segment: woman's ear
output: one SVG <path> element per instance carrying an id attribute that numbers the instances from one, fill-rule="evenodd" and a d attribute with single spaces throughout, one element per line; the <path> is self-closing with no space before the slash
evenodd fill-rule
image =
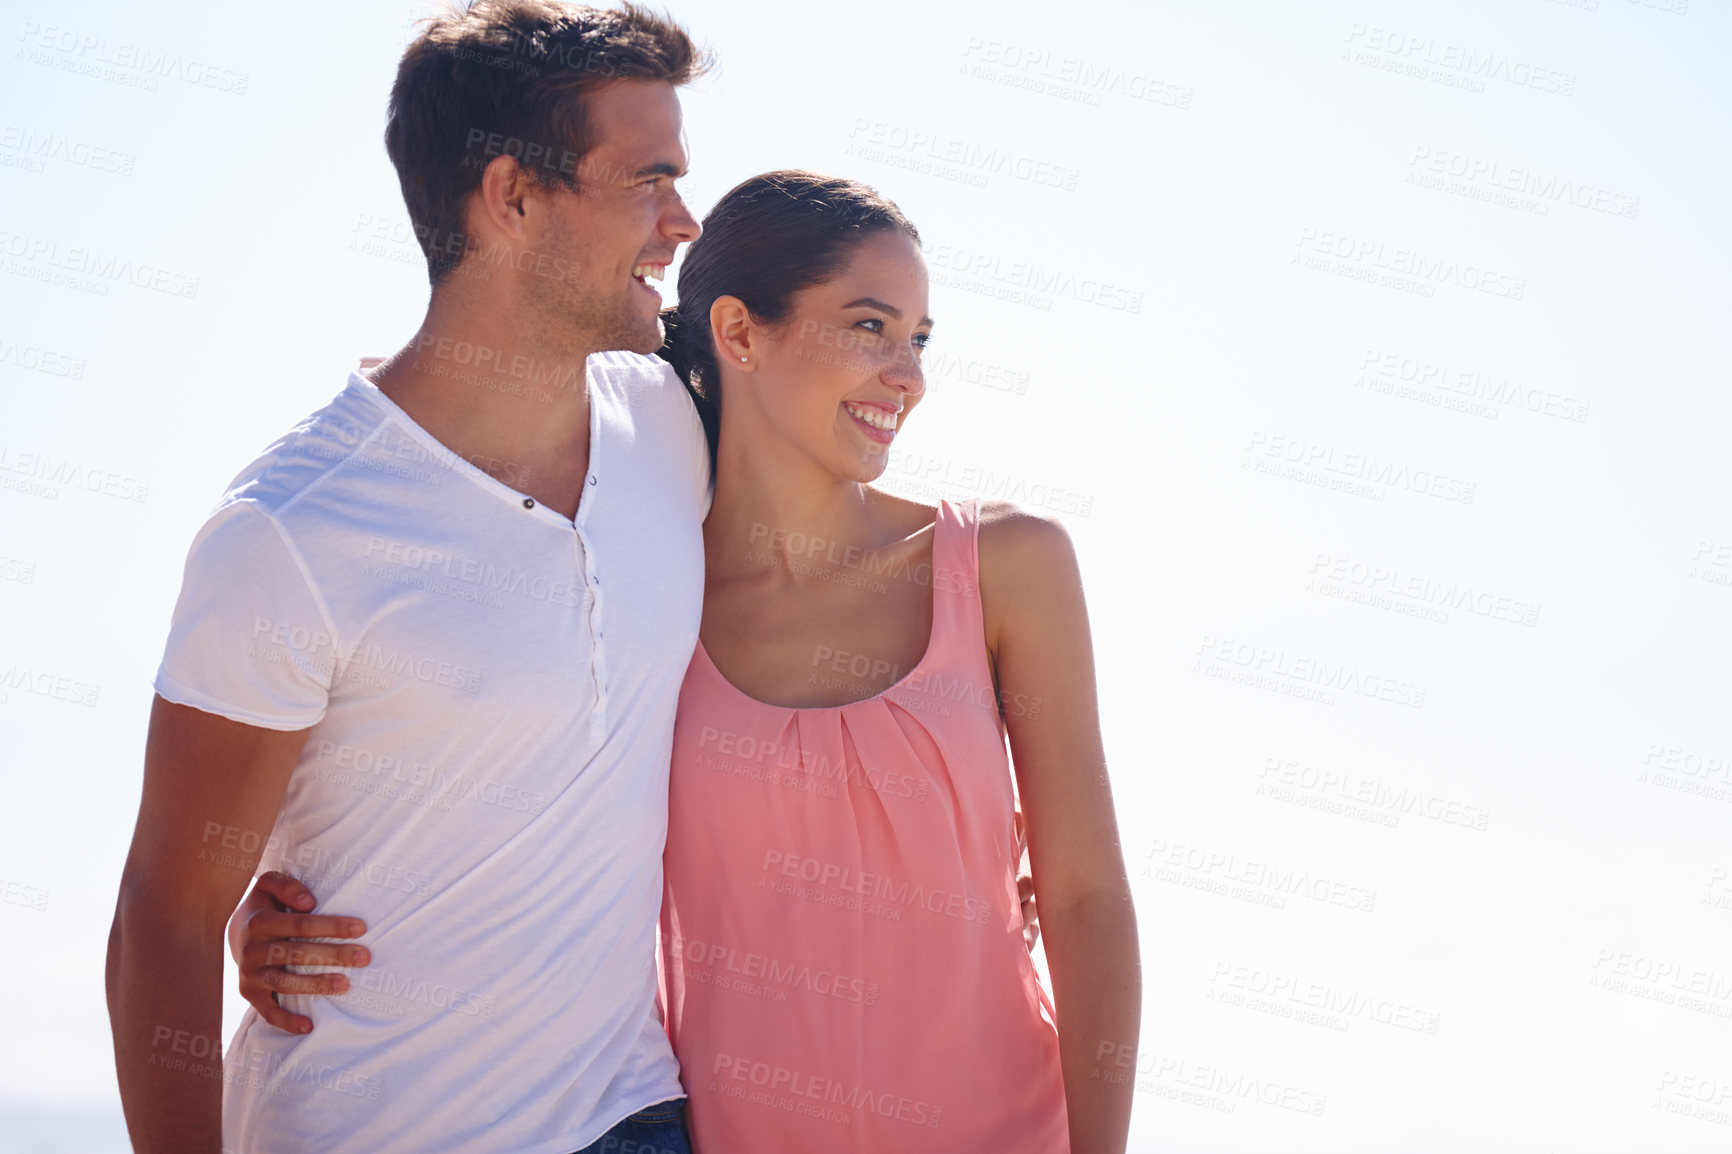
<path id="1" fill-rule="evenodd" d="M 711 305 L 709 316 L 711 331 L 720 361 L 742 369 L 751 369 L 754 354 L 760 349 L 758 341 L 759 333 L 744 302 L 735 296 L 724 295 L 718 297 Z"/>

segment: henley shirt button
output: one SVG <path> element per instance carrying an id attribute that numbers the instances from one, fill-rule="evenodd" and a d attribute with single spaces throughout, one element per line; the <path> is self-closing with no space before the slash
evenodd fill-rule
<path id="1" fill-rule="evenodd" d="M 529 509 L 534 508 L 535 502 L 533 498 L 526 497 L 523 501 L 523 507 Z"/>
<path id="2" fill-rule="evenodd" d="M 588 483 L 593 486 L 597 483 L 597 478 L 593 475 L 588 478 Z"/>

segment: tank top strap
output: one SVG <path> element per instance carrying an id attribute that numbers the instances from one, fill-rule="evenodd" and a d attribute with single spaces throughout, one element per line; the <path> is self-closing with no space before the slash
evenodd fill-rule
<path id="1" fill-rule="evenodd" d="M 933 595 L 932 658 L 952 667 L 962 666 L 972 672 L 984 663 L 984 616 L 980 597 L 978 539 L 979 516 L 978 500 L 940 501 L 934 531 L 932 581 Z"/>

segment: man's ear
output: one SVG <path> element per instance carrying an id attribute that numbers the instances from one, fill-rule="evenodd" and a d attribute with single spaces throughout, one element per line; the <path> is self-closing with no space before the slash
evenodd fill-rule
<path id="1" fill-rule="evenodd" d="M 488 163 L 472 202 L 472 209 L 490 229 L 504 233 L 513 240 L 521 240 L 525 234 L 526 202 L 531 196 L 535 180 L 512 156 L 498 156 Z"/>

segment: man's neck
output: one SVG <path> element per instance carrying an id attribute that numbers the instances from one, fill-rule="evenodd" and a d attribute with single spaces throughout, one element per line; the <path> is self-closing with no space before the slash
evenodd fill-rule
<path id="1" fill-rule="evenodd" d="M 585 365 L 590 350 L 555 350 L 510 326 L 474 317 L 443 315 L 434 307 L 413 340 L 366 375 L 383 393 L 445 447 L 496 479 L 570 518 L 576 515 L 589 459 L 589 406 Z"/>

